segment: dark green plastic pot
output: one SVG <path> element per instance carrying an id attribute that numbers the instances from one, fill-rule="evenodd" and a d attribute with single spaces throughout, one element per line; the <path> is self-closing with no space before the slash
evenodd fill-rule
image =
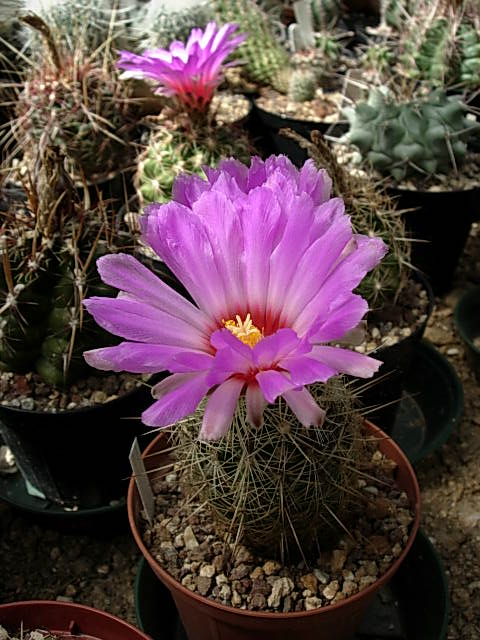
<path id="1" fill-rule="evenodd" d="M 454 316 L 456 328 L 464 343 L 468 361 L 475 374 L 477 380 L 480 384 L 480 286 L 466 292 L 459 301 L 456 306 L 454 312 Z"/>

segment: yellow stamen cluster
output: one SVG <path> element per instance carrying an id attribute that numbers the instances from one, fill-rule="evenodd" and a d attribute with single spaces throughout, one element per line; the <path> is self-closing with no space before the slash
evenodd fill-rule
<path id="1" fill-rule="evenodd" d="M 262 332 L 254 325 L 251 319 L 250 313 L 249 312 L 243 322 L 239 315 L 236 315 L 236 321 L 232 320 L 222 321 L 225 327 L 236 337 L 251 348 L 252 348 L 264 337 Z"/>

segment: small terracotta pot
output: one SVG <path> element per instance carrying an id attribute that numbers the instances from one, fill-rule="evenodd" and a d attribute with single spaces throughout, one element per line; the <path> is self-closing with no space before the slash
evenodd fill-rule
<path id="1" fill-rule="evenodd" d="M 22 624 L 25 630 L 43 629 L 58 637 L 76 640 L 151 640 L 150 637 L 126 622 L 108 613 L 82 605 L 62 602 L 37 600 L 11 603 L 0 605 L 0 624 L 12 633 L 17 632 Z"/>
<path id="2" fill-rule="evenodd" d="M 376 594 L 390 579 L 398 569 L 410 550 L 418 530 L 420 518 L 420 492 L 414 472 L 404 453 L 389 437 L 371 423 L 365 422 L 367 434 L 379 438 L 379 449 L 398 464 L 396 481 L 399 487 L 407 493 L 415 516 L 408 541 L 403 551 L 386 573 L 373 584 L 360 592 L 334 605 L 309 611 L 286 613 L 274 613 L 243 610 L 223 605 L 190 591 L 168 574 L 149 552 L 142 539 L 140 529 L 142 507 L 134 479 L 130 479 L 127 502 L 130 525 L 137 544 L 153 571 L 171 592 L 189 640 L 290 640 L 295 637 L 304 640 L 351 640 L 360 621 Z M 162 432 L 146 449 L 143 456 L 147 470 L 165 468 L 169 461 L 169 455 L 161 452 L 168 447 L 168 435 Z"/>

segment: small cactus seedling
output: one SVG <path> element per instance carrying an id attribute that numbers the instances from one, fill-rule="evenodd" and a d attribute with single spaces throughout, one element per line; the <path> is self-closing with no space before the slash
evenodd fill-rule
<path id="1" fill-rule="evenodd" d="M 113 224 L 103 203 L 94 210 L 86 211 L 76 196 L 76 191 L 63 166 L 63 159 L 56 149 L 47 146 L 36 165 L 36 174 L 26 179 L 24 184 L 26 200 L 4 200 L 0 209 L 0 369 L 21 372 L 36 370 L 47 383 L 62 387 L 88 371 L 81 354 L 92 344 L 112 344 L 112 339 L 83 313 L 82 302 L 85 295 L 112 295 L 110 288 L 102 284 L 95 269 L 95 258 L 114 249 L 120 236 L 112 232 Z"/>
<path id="2" fill-rule="evenodd" d="M 128 142 L 132 139 L 139 115 L 139 107 L 131 97 L 132 89 L 128 83 L 119 83 L 108 53 L 103 61 L 91 58 L 83 48 L 71 54 L 58 46 L 50 29 L 38 16 L 28 16 L 23 20 L 44 35 L 47 43 L 42 64 L 33 65 L 28 71 L 16 105 L 18 140 L 27 153 L 33 147 L 48 144 L 59 147 L 70 162 L 75 174 L 89 178 L 98 174 L 103 175 L 114 169 L 128 165 L 131 152 Z"/>
<path id="3" fill-rule="evenodd" d="M 435 91 L 425 98 L 419 98 L 403 104 L 394 103 L 382 90 L 372 90 L 367 102 L 358 104 L 355 108 L 346 108 L 344 112 L 349 121 L 350 129 L 343 139 L 358 147 L 363 160 L 375 170 L 384 175 L 390 174 L 395 180 L 399 181 L 411 176 L 423 177 L 439 173 L 446 173 L 461 166 L 466 156 L 467 142 L 473 131 L 478 130 L 479 125 L 465 116 L 465 106 L 457 96 L 447 96 L 441 91 Z"/>
<path id="4" fill-rule="evenodd" d="M 296 102 L 302 102 L 314 100 L 316 89 L 316 79 L 314 73 L 307 71 L 298 70 L 293 72 L 290 79 L 289 90 L 288 94 L 291 99 Z"/>

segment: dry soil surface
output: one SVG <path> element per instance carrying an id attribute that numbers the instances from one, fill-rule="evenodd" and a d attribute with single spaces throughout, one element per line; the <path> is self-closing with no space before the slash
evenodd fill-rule
<path id="1" fill-rule="evenodd" d="M 458 430 L 442 448 L 416 466 L 423 495 L 423 510 L 422 527 L 434 543 L 443 559 L 450 585 L 452 608 L 447 640 L 480 640 L 480 475 L 478 461 L 480 454 L 480 388 L 467 364 L 462 344 L 454 328 L 453 310 L 458 298 L 466 288 L 480 284 L 480 226 L 475 224 L 456 277 L 455 286 L 449 294 L 436 300 L 436 306 L 425 335 L 449 360 L 455 368 L 464 386 L 465 402 L 464 415 Z M 95 533 L 64 532 L 52 529 L 31 519 L 0 502 L 0 602 L 38 598 L 71 600 L 106 610 L 134 623 L 133 584 L 139 556 L 126 524 L 122 530 L 110 534 L 102 524 L 102 531 Z"/>

